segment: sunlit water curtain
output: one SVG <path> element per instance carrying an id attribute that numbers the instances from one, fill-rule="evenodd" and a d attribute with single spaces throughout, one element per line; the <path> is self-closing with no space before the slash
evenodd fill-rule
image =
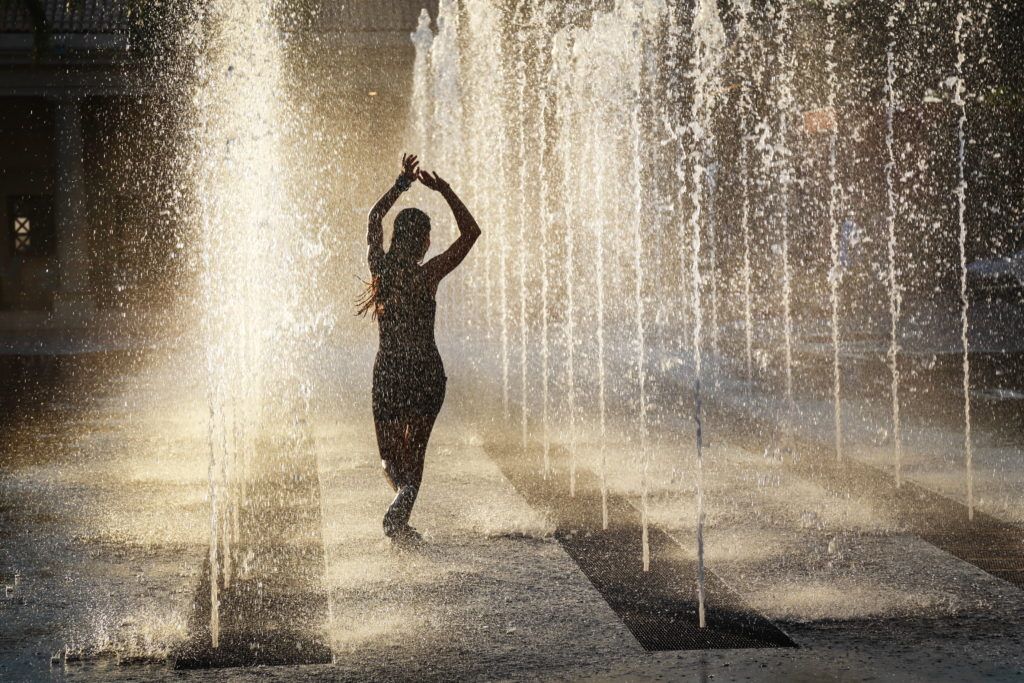
<path id="1" fill-rule="evenodd" d="M 304 233 L 307 227 L 289 197 L 288 166 L 283 144 L 291 119 L 282 95 L 282 44 L 273 21 L 274 3 L 261 0 L 219 0 L 205 4 L 199 23 L 204 38 L 195 97 L 198 235 L 202 268 L 200 289 L 209 409 L 210 495 L 211 638 L 216 648 L 219 634 L 219 591 L 226 589 L 253 563 L 251 546 L 243 566 L 238 547 L 242 512 L 261 482 L 283 476 L 308 442 L 306 422 L 312 383 L 306 363 L 322 329 L 323 311 L 315 310 L 315 275 L 320 255 L 317 243 Z"/>
<path id="2" fill-rule="evenodd" d="M 606 501 L 608 488 L 640 493 L 640 508 L 647 509 L 648 429 L 690 461 L 698 530 L 702 527 L 701 402 L 738 404 L 772 426 L 762 434 L 767 451 L 796 457 L 798 438 L 810 435 L 844 457 L 880 460 L 899 483 L 907 415 L 914 415 L 916 431 L 943 427 L 943 410 L 922 405 L 915 395 L 924 385 L 946 386 L 949 377 L 906 370 L 909 359 L 926 351 L 964 359 L 948 400 L 962 405 L 963 446 L 950 447 L 969 507 L 975 503 L 971 415 L 973 332 L 967 288 L 968 249 L 979 209 L 1000 222 L 1016 210 L 996 187 L 1007 175 L 1006 150 L 990 146 L 983 161 L 993 167 L 984 201 L 973 183 L 983 182 L 968 113 L 983 62 L 989 2 L 962 0 L 955 11 L 899 1 L 887 12 L 842 2 L 676 0 L 555 3 L 538 0 L 441 1 L 435 35 L 425 14 L 413 39 L 417 47 L 411 128 L 427 156 L 450 165 L 467 189 L 485 232 L 481 265 L 471 270 L 492 350 L 478 368 L 500 386 L 507 419 L 527 446 L 545 454 L 538 471 L 550 471 L 548 440 L 569 445 L 569 495 L 574 495 L 576 453 L 590 451 Z M 994 116 L 980 140 L 1010 139 Z M 611 478 L 641 468 L 640 492 L 629 477 Z M 644 543 L 643 566 L 653 562 Z"/>

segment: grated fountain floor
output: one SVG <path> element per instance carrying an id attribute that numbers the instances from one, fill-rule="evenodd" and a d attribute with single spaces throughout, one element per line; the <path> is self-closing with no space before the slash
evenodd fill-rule
<path id="1" fill-rule="evenodd" d="M 801 457 L 785 459 L 786 467 L 794 474 L 808 481 L 812 481 L 840 495 L 851 496 L 887 513 L 897 525 L 947 553 L 1019 588 L 1024 588 L 1024 527 L 1000 519 L 976 509 L 970 519 L 968 506 L 905 479 L 898 487 L 893 474 L 848 457 L 838 460 L 830 449 L 814 441 L 796 436 L 791 438 L 793 451 Z M 763 442 L 757 435 L 768 432 L 772 426 L 747 413 L 742 413 L 729 406 L 717 404 L 715 408 L 721 426 L 729 431 L 731 442 L 756 448 Z"/>
<path id="2" fill-rule="evenodd" d="M 602 529 L 600 481 L 587 471 L 577 473 L 575 496 L 569 497 L 569 453 L 560 447 L 551 449 L 552 469 L 544 478 L 536 447 L 525 458 L 516 447 L 491 444 L 485 450 L 499 465 L 503 473 L 532 507 L 546 511 L 557 525 L 554 536 L 643 647 L 647 651 L 777 647 L 797 646 L 783 631 L 744 604 L 743 599 L 710 570 L 706 570 L 708 602 L 707 628 L 699 628 L 696 588 L 697 564 L 679 552 L 679 546 L 671 536 L 657 527 L 650 528 L 651 564 L 649 571 L 643 571 L 641 559 L 641 513 L 623 496 L 613 492 L 608 497 L 610 528 Z"/>
<path id="3" fill-rule="evenodd" d="M 239 530 L 234 556 L 241 559 L 241 567 L 236 568 L 233 584 L 219 588 L 219 645 L 211 647 L 211 564 L 208 556 L 203 563 L 202 577 L 197 586 L 189 626 L 190 637 L 171 653 L 170 660 L 176 669 L 270 666 L 329 663 L 333 657 L 319 630 L 328 617 L 328 595 L 323 585 L 324 561 L 320 492 L 314 452 L 281 444 L 260 444 L 262 453 L 286 453 L 289 457 L 254 458 L 265 474 L 251 484 L 237 510 Z"/>

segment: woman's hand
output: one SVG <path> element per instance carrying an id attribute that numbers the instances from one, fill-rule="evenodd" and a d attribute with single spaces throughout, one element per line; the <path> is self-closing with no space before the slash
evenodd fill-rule
<path id="1" fill-rule="evenodd" d="M 416 178 L 425 186 L 437 192 L 441 192 L 450 187 L 448 183 L 439 176 L 436 172 L 432 174 L 429 172 L 420 170 Z"/>
<path id="2" fill-rule="evenodd" d="M 403 154 L 402 161 L 402 165 L 403 169 L 401 175 L 404 178 L 408 180 L 410 184 L 416 180 L 419 174 L 418 167 L 418 159 L 416 155 L 409 155 Z"/>

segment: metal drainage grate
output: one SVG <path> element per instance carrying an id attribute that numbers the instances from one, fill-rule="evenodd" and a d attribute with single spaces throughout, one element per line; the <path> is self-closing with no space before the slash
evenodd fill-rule
<path id="1" fill-rule="evenodd" d="M 905 479 L 898 488 L 891 474 L 850 458 L 837 460 L 830 448 L 814 441 L 793 437 L 794 447 L 804 457 L 787 460 L 787 467 L 798 476 L 820 484 L 828 490 L 854 497 L 891 514 L 900 526 L 947 553 L 989 574 L 1024 589 L 1024 528 L 976 510 L 971 519 L 966 505 Z M 717 403 L 714 407 L 723 426 L 729 429 L 729 440 L 755 450 L 763 447 L 763 434 L 771 433 L 772 425 L 742 412 L 734 406 Z"/>
<path id="2" fill-rule="evenodd" d="M 624 497 L 609 494 L 610 528 L 602 530 L 600 491 L 596 478 L 582 472 L 578 474 L 575 498 L 568 495 L 568 476 L 564 472 L 544 478 L 518 453 L 491 444 L 486 449 L 516 489 L 533 507 L 543 509 L 557 524 L 556 538 L 642 646 L 647 651 L 796 647 L 795 643 L 772 623 L 743 604 L 742 599 L 710 571 L 706 571 L 707 628 L 699 629 L 695 581 L 696 566 L 668 534 L 656 528 L 649 528 L 651 555 L 650 571 L 644 573 L 641 562 L 641 515 Z"/>
<path id="3" fill-rule="evenodd" d="M 237 571 L 229 587 L 222 584 L 218 593 L 219 647 L 211 647 L 211 581 L 221 577 L 211 575 L 210 561 L 205 561 L 195 595 L 194 610 L 189 624 L 190 638 L 170 654 L 174 669 L 189 669 L 331 663 L 333 654 L 320 633 L 328 615 L 328 596 L 324 584 L 324 551 L 321 534 L 321 508 L 315 461 L 309 449 L 282 449 L 269 443 L 252 462 L 275 474 L 250 482 L 246 500 L 239 504 L 238 534 L 233 545 Z M 288 461 L 279 460 L 279 453 L 287 453 Z"/>

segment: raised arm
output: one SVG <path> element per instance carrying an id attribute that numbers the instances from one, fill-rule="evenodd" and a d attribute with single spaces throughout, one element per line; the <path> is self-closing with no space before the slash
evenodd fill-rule
<path id="1" fill-rule="evenodd" d="M 417 176 L 418 161 L 416 155 L 403 155 L 402 161 L 403 171 L 394 184 L 377 202 L 371 210 L 369 215 L 367 236 L 368 250 L 367 260 L 372 274 L 378 273 L 382 265 L 384 256 L 383 241 L 383 219 L 396 202 L 402 192 L 408 189 Z"/>
<path id="2" fill-rule="evenodd" d="M 463 261 L 482 232 L 475 219 L 461 200 L 451 188 L 449 184 L 436 174 L 420 171 L 416 177 L 423 185 L 440 193 L 446 200 L 454 215 L 459 232 L 459 236 L 453 244 L 441 254 L 428 261 L 425 267 L 436 285 Z"/>

